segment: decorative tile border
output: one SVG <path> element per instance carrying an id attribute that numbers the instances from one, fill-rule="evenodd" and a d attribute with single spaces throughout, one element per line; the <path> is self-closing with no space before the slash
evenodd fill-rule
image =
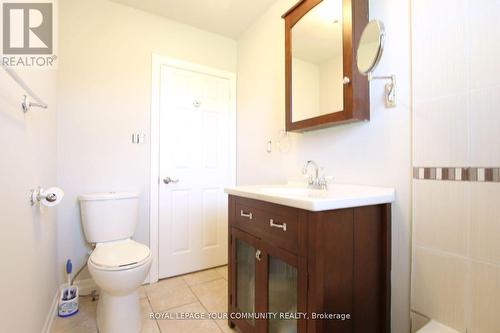
<path id="1" fill-rule="evenodd" d="M 500 168 L 491 168 L 469 167 L 413 167 L 413 178 L 416 179 L 438 180 L 461 181 L 488 182 L 500 182 Z"/>

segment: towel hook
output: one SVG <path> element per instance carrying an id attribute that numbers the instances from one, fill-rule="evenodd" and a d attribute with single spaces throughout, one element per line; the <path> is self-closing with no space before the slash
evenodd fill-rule
<path id="1" fill-rule="evenodd" d="M 21 105 L 24 113 L 26 113 L 31 110 L 32 107 L 39 107 L 45 109 L 47 108 L 47 105 L 45 104 L 34 102 L 32 102 L 29 96 L 25 95 L 23 95 L 23 99 Z"/>

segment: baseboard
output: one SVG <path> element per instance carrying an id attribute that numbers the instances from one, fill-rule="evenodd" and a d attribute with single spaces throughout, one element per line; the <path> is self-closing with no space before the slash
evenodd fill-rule
<path id="1" fill-rule="evenodd" d="M 42 331 L 42 333 L 51 333 L 52 329 L 53 322 L 57 312 L 58 303 L 59 299 L 59 287 L 56 291 L 52 301 L 52 303 L 49 309 Z"/>

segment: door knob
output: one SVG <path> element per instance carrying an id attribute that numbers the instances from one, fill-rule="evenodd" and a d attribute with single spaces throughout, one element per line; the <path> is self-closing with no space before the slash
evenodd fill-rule
<path id="1" fill-rule="evenodd" d="M 179 182 L 179 179 L 172 179 L 171 177 L 167 177 L 163 179 L 163 182 L 166 184 L 174 183 L 175 184 Z"/>

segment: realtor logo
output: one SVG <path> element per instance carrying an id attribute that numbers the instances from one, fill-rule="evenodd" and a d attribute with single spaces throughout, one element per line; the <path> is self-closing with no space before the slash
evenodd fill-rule
<path id="1" fill-rule="evenodd" d="M 53 54 L 53 3 L 3 3 L 3 55 L 11 54 L 13 55 L 26 54 Z"/>
<path id="2" fill-rule="evenodd" d="M 57 0 L 31 0 L 31 2 L 25 2 L 21 0 L 0 0 L 2 13 L 1 14 L 1 25 L 0 23 L 2 42 L 1 65 L 12 67 L 26 67 L 55 69 L 57 65 L 57 41 L 56 37 L 57 26 L 56 17 L 53 13 L 57 12 L 56 3 Z"/>

